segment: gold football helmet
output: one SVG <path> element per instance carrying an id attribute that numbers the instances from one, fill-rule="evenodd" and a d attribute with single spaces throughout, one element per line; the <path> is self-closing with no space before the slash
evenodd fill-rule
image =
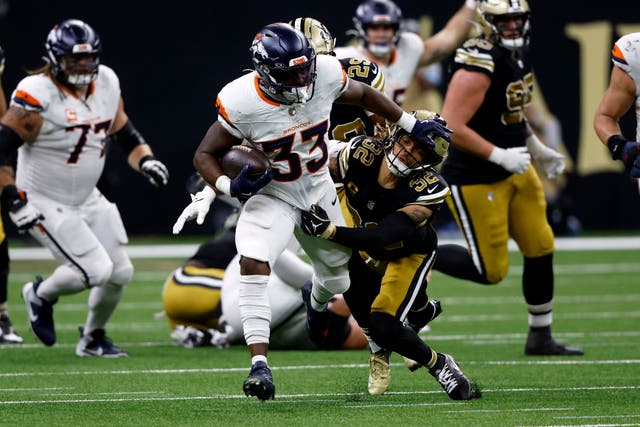
<path id="1" fill-rule="evenodd" d="M 292 26 L 303 33 L 315 50 L 317 54 L 327 54 L 335 56 L 334 49 L 336 44 L 336 40 L 326 26 L 316 19 L 308 17 L 300 17 L 292 20 L 288 23 Z"/>
<path id="2" fill-rule="evenodd" d="M 527 0 L 481 0 L 477 2 L 476 10 L 483 32 L 494 42 L 510 50 L 517 50 L 527 44 L 529 39 L 530 25 L 530 9 Z M 516 19 L 516 29 L 506 29 L 505 26 L 510 19 Z M 507 31 L 514 34 L 505 35 Z"/>

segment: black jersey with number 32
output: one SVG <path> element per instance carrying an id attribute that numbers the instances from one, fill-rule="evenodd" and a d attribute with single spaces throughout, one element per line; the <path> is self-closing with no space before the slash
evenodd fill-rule
<path id="1" fill-rule="evenodd" d="M 422 205 L 437 213 L 450 191 L 448 185 L 440 175 L 432 169 L 422 171 L 402 180 L 398 186 L 392 189 L 384 188 L 378 184 L 378 175 L 381 163 L 386 160 L 382 142 L 370 137 L 360 136 L 353 139 L 350 144 L 341 150 L 338 156 L 340 173 L 347 201 L 347 205 L 356 227 L 376 227 L 381 220 L 390 214 L 406 206 L 413 205 Z M 414 234 L 406 240 L 397 242 L 379 253 L 368 251 L 370 255 L 379 260 L 396 258 L 413 253 L 427 253 L 435 249 L 437 242 L 437 237 L 430 224 L 418 228 Z"/>
<path id="2" fill-rule="evenodd" d="M 528 58 L 528 48 L 524 47 L 522 52 L 517 53 L 493 44 L 481 37 L 468 40 L 462 47 L 457 49 L 452 68 L 452 75 L 459 69 L 485 73 L 491 78 L 491 84 L 480 107 L 468 123 L 469 127 L 496 146 L 503 148 L 524 146 L 526 137 L 526 120 L 524 111 L 531 101 L 534 79 L 530 62 Z M 442 173 L 450 184 L 489 183 L 503 180 L 512 174 L 500 166 L 458 149 L 452 145 L 448 157 L 443 166 Z"/>

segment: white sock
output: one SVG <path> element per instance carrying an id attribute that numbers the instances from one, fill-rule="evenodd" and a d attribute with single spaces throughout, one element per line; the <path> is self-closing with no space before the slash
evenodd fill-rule
<path id="1" fill-rule="evenodd" d="M 241 275 L 240 277 L 238 306 L 239 305 L 245 340 L 247 345 L 261 343 L 269 343 L 271 315 L 271 310 L 267 293 L 267 287 L 269 276 L 263 275 Z"/>
<path id="2" fill-rule="evenodd" d="M 268 367 L 267 357 L 264 355 L 257 355 L 252 357 L 252 362 L 251 360 L 252 365 L 253 365 L 258 362 L 264 362 Z"/>
<path id="3" fill-rule="evenodd" d="M 124 290 L 124 286 L 118 285 L 111 283 L 106 283 L 104 285 L 92 288 L 89 297 L 89 311 L 85 325 L 85 335 L 97 329 L 105 329 L 105 325 L 121 299 Z"/>
<path id="4" fill-rule="evenodd" d="M 61 295 L 74 294 L 87 289 L 83 275 L 77 271 L 65 265 L 61 265 L 55 269 L 53 273 L 40 284 L 37 291 L 37 296 L 48 301 L 53 301 Z"/>

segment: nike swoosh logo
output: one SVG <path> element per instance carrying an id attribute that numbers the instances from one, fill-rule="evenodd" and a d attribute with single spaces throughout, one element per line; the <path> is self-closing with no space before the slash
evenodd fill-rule
<path id="1" fill-rule="evenodd" d="M 427 193 L 430 194 L 434 192 L 437 188 L 438 187 L 430 187 L 428 188 L 427 189 Z"/>
<path id="2" fill-rule="evenodd" d="M 33 309 L 33 304 L 30 304 L 31 308 L 29 311 L 29 318 L 30 322 L 34 323 L 38 321 L 39 316 L 34 314 Z"/>
<path id="3" fill-rule="evenodd" d="M 337 201 L 337 195 L 331 203 L 331 205 L 335 205 Z"/>

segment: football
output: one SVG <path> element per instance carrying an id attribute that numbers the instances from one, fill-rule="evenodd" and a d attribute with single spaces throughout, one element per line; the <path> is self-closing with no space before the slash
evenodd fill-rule
<path id="1" fill-rule="evenodd" d="M 243 145 L 235 145 L 218 160 L 225 174 L 232 179 L 237 176 L 245 165 L 249 165 L 253 168 L 250 174 L 251 177 L 257 177 L 261 175 L 267 170 L 271 168 L 271 164 L 269 159 L 263 151 Z"/>

